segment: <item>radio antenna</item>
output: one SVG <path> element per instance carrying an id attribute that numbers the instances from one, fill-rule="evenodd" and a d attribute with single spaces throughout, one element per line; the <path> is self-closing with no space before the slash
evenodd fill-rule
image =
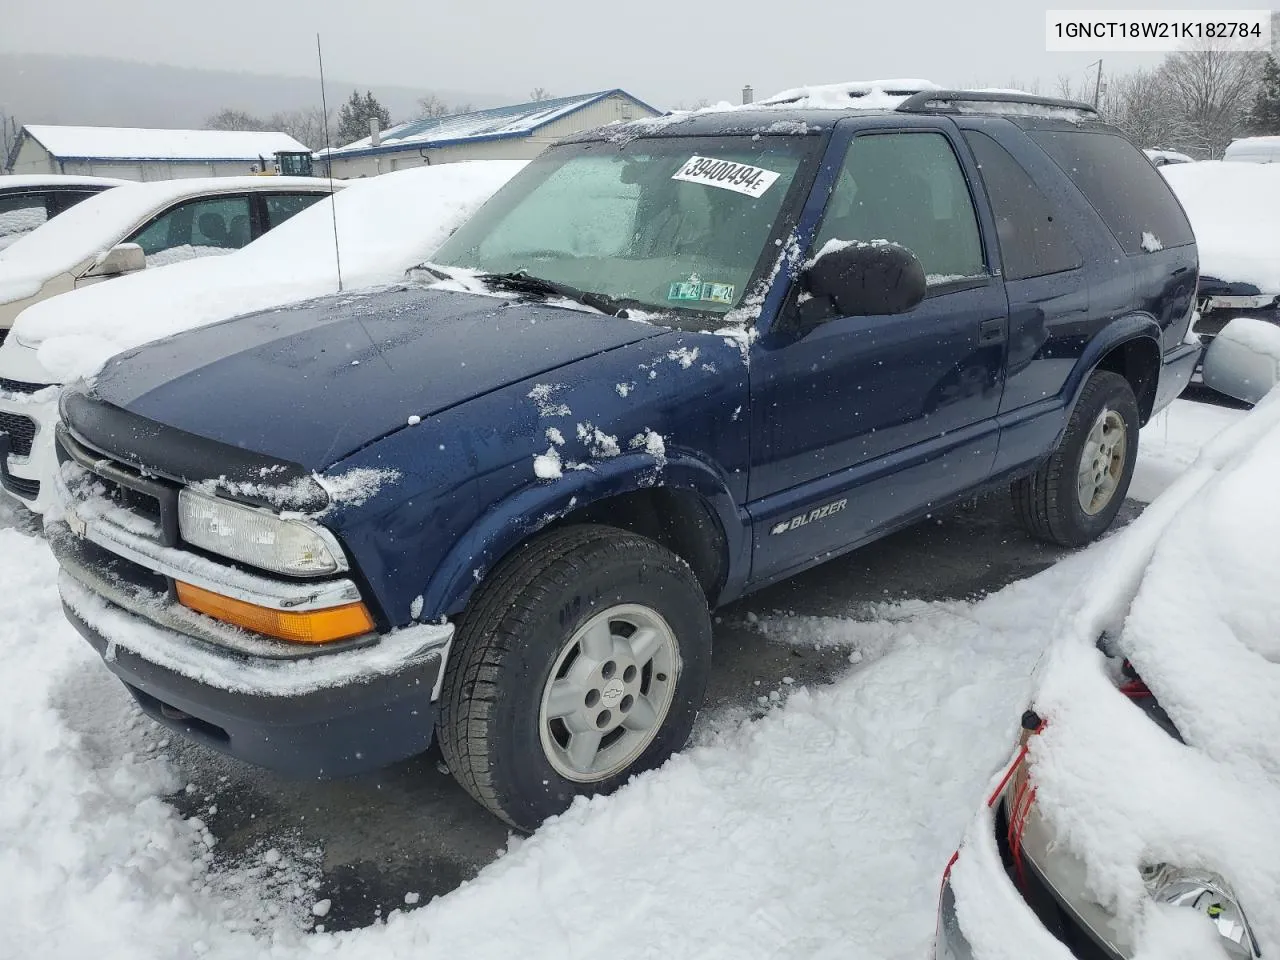
<path id="1" fill-rule="evenodd" d="M 318 65 L 319 66 L 322 108 L 325 139 L 325 160 L 328 177 L 335 252 L 335 261 L 337 273 L 338 293 L 343 292 L 339 237 L 337 225 L 335 191 L 332 167 L 332 145 L 329 134 L 329 118 L 325 88 L 325 80 L 320 35 L 317 31 L 316 37 Z"/>

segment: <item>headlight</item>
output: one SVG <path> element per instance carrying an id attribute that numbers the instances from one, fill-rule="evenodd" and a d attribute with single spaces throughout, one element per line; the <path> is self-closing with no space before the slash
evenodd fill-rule
<path id="1" fill-rule="evenodd" d="M 340 550 L 330 534 L 322 528 L 300 520 L 284 519 L 267 510 L 241 505 L 225 499 L 207 496 L 185 488 L 179 492 L 179 526 L 182 539 L 192 545 L 253 566 L 283 574 L 299 576 L 315 576 L 338 572 L 346 566 Z"/>
<path id="2" fill-rule="evenodd" d="M 1152 898 L 1161 903 L 1192 908 L 1208 916 L 1217 929 L 1226 952 L 1234 960 L 1256 960 L 1262 955 L 1244 912 L 1226 881 L 1214 872 L 1205 870 L 1185 870 L 1166 864 L 1160 864 L 1143 869 L 1144 880 Z"/>

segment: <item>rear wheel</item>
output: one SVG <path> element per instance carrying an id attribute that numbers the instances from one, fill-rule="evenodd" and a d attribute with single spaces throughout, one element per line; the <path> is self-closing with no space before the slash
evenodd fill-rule
<path id="1" fill-rule="evenodd" d="M 442 690 L 438 734 L 447 766 L 473 797 L 512 826 L 528 831 L 567 807 L 577 795 L 611 792 L 637 772 L 657 766 L 685 744 L 702 701 L 710 664 L 711 630 L 705 597 L 687 563 L 654 541 L 607 526 L 582 525 L 552 531 L 519 548 L 477 592 L 458 626 Z"/>
<path id="2" fill-rule="evenodd" d="M 1031 476 L 1014 481 L 1012 488 L 1013 501 L 1024 526 L 1038 538 L 1065 546 L 1080 546 L 1097 538 L 1110 527 L 1123 502 L 1132 478 L 1138 450 L 1139 413 L 1132 388 L 1124 377 L 1108 371 L 1095 371 L 1088 379 L 1057 449 L 1043 466 Z"/>

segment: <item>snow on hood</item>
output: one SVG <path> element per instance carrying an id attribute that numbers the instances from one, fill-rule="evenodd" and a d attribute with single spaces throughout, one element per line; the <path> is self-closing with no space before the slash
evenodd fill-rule
<path id="1" fill-rule="evenodd" d="M 1153 908 L 1139 870 L 1159 863 L 1218 872 L 1233 886 L 1267 957 L 1280 949 L 1280 840 L 1280 740 L 1276 736 L 1275 704 L 1280 696 L 1280 596 L 1274 589 L 1274 571 L 1280 562 L 1280 513 L 1274 506 L 1274 479 L 1280 468 L 1280 392 L 1273 392 L 1253 413 L 1207 445 L 1198 460 L 1139 519 L 1098 549 L 1094 572 L 1079 586 L 1041 668 L 1035 708 L 1048 724 L 1030 744 L 1037 805 L 1060 839 L 1087 866 L 1091 895 L 1136 934 L 1136 956 L 1202 958 L 1203 938 L 1180 939 L 1185 913 Z M 1120 654 L 1130 659 L 1186 740 L 1186 746 L 1171 737 L 1117 689 L 1095 644 L 1104 630 L 1114 637 Z M 964 876 L 956 888 L 965 924 L 964 887 L 972 890 L 973 877 Z M 965 849 L 983 843 L 971 834 Z M 984 817 L 974 829 L 991 829 Z"/>
<path id="2" fill-rule="evenodd" d="M 5 304 L 27 299 L 37 294 L 42 288 L 44 283 L 47 278 L 37 274 L 26 274 L 15 272 L 11 274 L 0 271 L 0 304 Z"/>
<path id="3" fill-rule="evenodd" d="M 1166 165 L 1159 168 L 1185 209 L 1193 227 L 1199 251 L 1201 274 L 1225 281 L 1253 283 L 1266 293 L 1280 293 L 1280 164 L 1256 164 L 1204 161 Z"/>
<path id="4" fill-rule="evenodd" d="M 525 164 L 521 161 L 476 161 L 412 169 L 353 183 L 332 199 L 323 199 L 239 251 L 223 257 L 195 259 L 84 288 L 30 307 L 18 317 L 14 333 L 24 343 L 39 346 L 39 359 L 53 377 L 64 382 L 94 374 L 111 355 L 166 336 L 247 313 L 331 294 L 337 291 L 333 227 L 335 207 L 344 287 L 350 290 L 399 281 L 407 268 L 423 261 L 460 224 Z"/>

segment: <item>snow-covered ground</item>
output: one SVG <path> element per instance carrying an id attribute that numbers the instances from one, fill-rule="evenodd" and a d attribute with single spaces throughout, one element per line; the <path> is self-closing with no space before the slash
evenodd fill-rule
<path id="1" fill-rule="evenodd" d="M 0 879 L 9 918 L 0 957 L 188 958 L 394 957 L 586 957 L 621 949 L 631 956 L 683 958 L 924 958 L 932 939 L 939 876 L 1015 736 L 1035 668 L 1066 601 L 1092 569 L 1096 547 L 979 601 L 885 605 L 871 621 L 786 617 L 762 624 L 777 642 L 848 647 L 850 671 L 831 686 L 791 690 L 784 703 L 757 721 L 711 723 L 698 745 L 609 798 L 579 803 L 530 838 L 512 841 L 505 855 L 455 892 L 359 932 L 317 933 L 328 906 L 309 885 L 313 852 L 280 844 L 225 865 L 211 857 L 212 838 L 199 820 L 186 820 L 160 798 L 183 787 L 181 771 L 164 757 L 165 735 L 139 716 L 115 680 L 61 617 L 49 550 L 18 515 L 0 507 L 0 655 L 6 682 L 0 704 Z M 1185 468 L 1202 442 L 1245 414 L 1180 402 L 1146 428 L 1135 496 L 1153 497 Z"/>

